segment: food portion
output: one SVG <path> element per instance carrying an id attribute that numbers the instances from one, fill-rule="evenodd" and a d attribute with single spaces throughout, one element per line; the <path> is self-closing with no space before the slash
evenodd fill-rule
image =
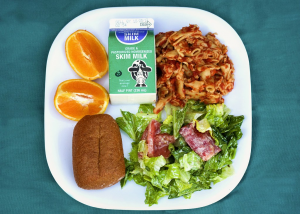
<path id="1" fill-rule="evenodd" d="M 94 80 L 103 77 L 108 71 L 108 59 L 106 51 L 104 47 L 96 37 L 91 33 L 87 31 L 83 30 L 78 30 L 69 36 L 66 41 L 65 46 L 65 50 L 67 59 L 70 65 L 77 74 L 81 77 L 88 80 Z"/>
<path id="2" fill-rule="evenodd" d="M 189 99 L 199 100 L 207 104 L 220 103 L 224 102 L 223 96 L 229 93 L 234 88 L 234 66 L 227 54 L 227 47 L 219 42 L 214 33 L 209 33 L 204 36 L 197 25 L 190 25 L 178 31 L 171 31 L 157 34 L 155 38 L 156 46 L 156 59 L 158 70 L 157 89 L 158 87 L 158 101 L 154 110 L 155 113 L 160 112 L 167 103 L 177 106 L 183 107 Z"/>
<path id="3" fill-rule="evenodd" d="M 242 136 L 241 126 L 245 116 L 236 116 L 230 115 L 230 111 L 225 104 L 207 104 L 194 100 L 188 100 L 183 108 L 173 106 L 168 103 L 165 107 L 166 115 L 166 119 L 162 120 L 161 114 L 154 114 L 154 107 L 150 104 L 144 104 L 140 106 L 136 114 L 126 111 L 121 110 L 122 116 L 116 119 L 120 128 L 133 139 L 132 149 L 126 162 L 126 176 L 120 181 L 123 188 L 127 182 L 133 179 L 135 183 L 146 187 L 145 197 L 145 203 L 151 206 L 158 203 L 159 199 L 166 196 L 170 199 L 182 196 L 187 199 L 192 197 L 192 193 L 206 189 L 210 189 L 212 184 L 218 183 L 234 173 L 234 169 L 231 165 L 237 151 L 238 141 Z"/>
<path id="4" fill-rule="evenodd" d="M 114 119 L 110 115 L 104 114 L 98 115 L 89 115 L 82 118 L 75 126 L 73 134 L 72 152 L 73 160 L 73 168 L 75 180 L 78 186 L 84 189 L 101 189 L 112 186 L 121 180 L 125 175 L 125 166 L 122 142 L 120 131 L 118 126 Z"/>
<path id="5" fill-rule="evenodd" d="M 56 93 L 54 99 L 54 103 L 55 107 L 60 114 L 69 119 L 77 121 L 86 115 L 100 114 L 104 113 L 108 105 L 109 101 L 109 97 L 108 93 L 104 87 L 97 83 L 92 81 L 80 79 L 70 79 L 72 80 L 67 80 L 61 83 L 57 88 Z"/>

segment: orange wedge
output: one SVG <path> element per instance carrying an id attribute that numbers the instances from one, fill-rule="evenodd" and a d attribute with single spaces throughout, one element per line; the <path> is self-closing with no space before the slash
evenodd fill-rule
<path id="1" fill-rule="evenodd" d="M 69 119 L 77 121 L 81 119 L 83 116 L 88 115 L 100 114 L 104 113 L 108 105 L 109 101 L 109 95 L 105 88 L 99 84 L 92 81 L 81 79 L 70 79 L 72 80 L 67 80 L 58 85 L 54 99 L 54 103 L 55 107 L 60 114 Z"/>
<path id="2" fill-rule="evenodd" d="M 91 33 L 87 31 L 83 30 L 78 30 L 69 36 L 66 41 L 65 46 L 65 50 L 67 59 L 70 65 L 77 74 L 81 77 L 88 80 L 94 80 L 102 77 L 107 73 L 108 69 L 108 59 L 106 51 L 104 47 L 96 37 Z"/>

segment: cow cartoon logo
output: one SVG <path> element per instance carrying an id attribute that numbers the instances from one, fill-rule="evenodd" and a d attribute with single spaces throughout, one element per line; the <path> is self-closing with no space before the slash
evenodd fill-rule
<path id="1" fill-rule="evenodd" d="M 128 71 L 132 73 L 131 74 L 132 79 L 136 81 L 136 83 L 135 87 L 147 87 L 147 85 L 145 83 L 145 82 L 148 77 L 148 72 L 150 72 L 152 71 L 151 67 L 147 67 L 146 63 L 142 60 L 135 60 L 132 65 L 132 66 L 128 68 Z"/>

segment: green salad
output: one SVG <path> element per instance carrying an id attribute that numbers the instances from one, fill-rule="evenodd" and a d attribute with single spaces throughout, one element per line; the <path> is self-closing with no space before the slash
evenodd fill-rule
<path id="1" fill-rule="evenodd" d="M 159 199 L 166 196 L 170 199 L 179 197 L 183 197 L 187 199 L 191 198 L 192 193 L 205 189 L 210 189 L 211 185 L 221 181 L 234 173 L 234 169 L 231 165 L 236 153 L 238 141 L 242 136 L 241 126 L 245 116 L 236 116 L 230 115 L 230 111 L 225 104 L 218 104 L 206 105 L 198 101 L 190 100 L 186 104 L 184 108 L 175 107 L 168 104 L 165 107 L 166 119 L 162 120 L 161 113 L 155 115 L 153 112 L 154 107 L 150 104 L 144 104 L 140 105 L 137 113 L 133 113 L 121 110 L 122 117 L 116 118 L 119 127 L 133 140 L 132 145 L 132 149 L 129 155 L 129 159 L 125 158 L 126 170 L 126 175 L 121 181 L 122 188 L 126 185 L 127 181 L 133 180 L 137 184 L 146 187 L 145 196 L 145 204 L 151 206 L 158 203 Z M 184 125 L 192 123 L 199 132 L 209 132 L 215 143 L 221 150 L 207 161 L 203 161 L 199 155 L 194 151 L 191 148 L 180 134 L 180 130 Z M 160 122 L 160 133 L 165 133 L 174 136 L 175 142 L 168 145 L 170 155 L 167 159 L 163 156 L 147 157 L 148 147 L 146 140 L 141 140 L 144 132 L 148 125 L 153 119 Z"/>

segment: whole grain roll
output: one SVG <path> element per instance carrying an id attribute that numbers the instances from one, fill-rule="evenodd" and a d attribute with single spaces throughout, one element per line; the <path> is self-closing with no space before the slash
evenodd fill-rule
<path id="1" fill-rule="evenodd" d="M 82 118 L 76 125 L 73 132 L 72 154 L 73 158 L 73 168 L 75 180 L 78 186 L 84 189 L 102 189 L 113 185 L 120 181 L 125 175 L 125 167 L 124 156 L 120 131 L 118 126 L 114 119 L 109 114 L 100 114 L 98 115 L 88 115 Z"/>

